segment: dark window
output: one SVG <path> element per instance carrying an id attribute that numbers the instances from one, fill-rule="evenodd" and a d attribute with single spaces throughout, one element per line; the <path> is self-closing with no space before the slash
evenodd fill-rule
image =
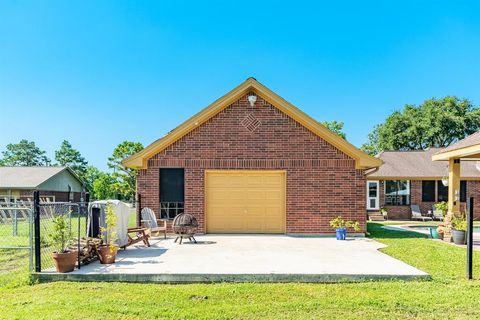
<path id="1" fill-rule="evenodd" d="M 460 184 L 460 201 L 462 202 L 466 202 L 467 198 L 467 182 L 465 181 L 461 181 Z"/>
<path id="2" fill-rule="evenodd" d="M 385 205 L 410 205 L 410 184 L 408 180 L 386 180 L 385 183 Z"/>
<path id="3" fill-rule="evenodd" d="M 443 181 L 437 181 L 437 200 L 438 202 L 442 202 L 443 201 L 448 202 L 448 186 L 444 186 L 442 182 Z"/>
<path id="4" fill-rule="evenodd" d="M 183 213 L 184 209 L 184 169 L 177 169 L 179 168 L 172 169 L 160 169 L 160 214 L 162 219 L 173 219 L 177 214 Z"/>
<path id="5" fill-rule="evenodd" d="M 422 201 L 425 202 L 435 202 L 435 181 L 429 180 L 425 181 L 422 181 Z"/>

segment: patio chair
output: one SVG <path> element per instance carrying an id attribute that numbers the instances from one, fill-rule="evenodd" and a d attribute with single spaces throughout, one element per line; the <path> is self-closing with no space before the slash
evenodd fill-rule
<path id="1" fill-rule="evenodd" d="M 443 221 L 444 217 L 443 212 L 442 210 L 437 209 L 435 205 L 432 206 L 432 211 L 433 219 L 436 220 Z"/>
<path id="2" fill-rule="evenodd" d="M 166 240 L 167 225 L 166 220 L 157 219 L 153 210 L 149 208 L 144 208 L 142 210 L 141 209 L 142 225 L 147 228 L 152 236 L 159 236 L 162 232 Z"/>
<path id="3" fill-rule="evenodd" d="M 433 219 L 430 217 L 426 216 L 422 215 L 422 214 L 418 205 L 411 205 L 411 219 L 413 220 L 430 221 Z"/>
<path id="4" fill-rule="evenodd" d="M 144 242 L 145 246 L 150 247 L 149 239 L 149 235 L 146 233 L 148 229 L 147 228 L 139 227 L 136 227 L 132 228 L 128 228 L 127 234 L 128 238 L 128 243 L 120 248 L 126 249 L 129 246 L 139 242 Z"/>

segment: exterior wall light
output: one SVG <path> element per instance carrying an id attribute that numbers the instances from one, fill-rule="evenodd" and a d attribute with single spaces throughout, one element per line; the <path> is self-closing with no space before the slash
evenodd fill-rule
<path id="1" fill-rule="evenodd" d="M 248 96 L 248 100 L 250 104 L 251 107 L 253 107 L 257 99 L 257 96 L 253 94 L 252 94 Z"/>

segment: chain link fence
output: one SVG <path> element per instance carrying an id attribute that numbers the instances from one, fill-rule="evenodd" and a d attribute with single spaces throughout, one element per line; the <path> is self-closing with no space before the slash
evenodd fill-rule
<path id="1" fill-rule="evenodd" d="M 0 264 L 0 272 L 3 265 L 17 261 L 28 259 L 29 270 L 37 272 L 48 271 L 54 271 L 55 267 L 53 257 L 53 253 L 60 250 L 58 238 L 58 224 L 60 220 L 67 229 L 64 233 L 67 248 L 79 252 L 81 238 L 86 236 L 88 202 L 75 203 L 69 202 L 52 202 L 48 199 L 40 197 L 38 192 L 34 192 L 33 201 L 16 200 L 0 202 L 0 251 L 1 255 Z M 79 258 L 77 265 L 80 269 Z"/>
<path id="2" fill-rule="evenodd" d="M 86 216 L 83 212 L 83 204 L 67 202 L 58 202 L 44 203 L 40 202 L 38 208 L 38 219 L 35 219 L 35 226 L 39 231 L 38 236 L 35 232 L 35 242 L 39 241 L 39 244 L 36 243 L 36 249 L 40 248 L 39 252 L 35 251 L 35 272 L 48 271 L 54 271 L 54 266 L 53 253 L 62 250 L 61 246 L 55 238 L 55 235 L 58 234 L 58 223 L 64 223 L 67 229 L 65 241 L 67 249 L 79 251 L 79 240 L 82 234 L 85 234 L 86 226 Z M 36 226 L 37 222 L 40 226 Z"/>
<path id="3" fill-rule="evenodd" d="M 0 252 L 5 259 L 2 259 L 2 264 L 7 265 L 14 260 L 28 259 L 29 263 L 29 270 L 32 271 L 32 223 L 33 219 L 32 212 L 32 202 L 22 201 L 18 201 L 12 202 L 6 201 L 0 203 Z"/>

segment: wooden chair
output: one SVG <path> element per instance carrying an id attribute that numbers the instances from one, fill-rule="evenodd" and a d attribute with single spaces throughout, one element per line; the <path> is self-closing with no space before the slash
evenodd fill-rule
<path id="1" fill-rule="evenodd" d="M 127 229 L 128 243 L 120 248 L 127 249 L 125 248 L 129 246 L 142 241 L 148 247 L 150 247 L 149 239 L 149 235 L 147 233 L 147 228 L 139 227 L 136 227 Z"/>
<path id="2" fill-rule="evenodd" d="M 165 239 L 166 239 L 167 225 L 167 224 L 166 220 L 157 219 L 152 209 L 148 208 L 143 208 L 141 211 L 141 215 L 142 219 L 141 221 L 143 226 L 148 229 L 151 235 L 154 236 L 159 236 L 163 233 Z"/>

